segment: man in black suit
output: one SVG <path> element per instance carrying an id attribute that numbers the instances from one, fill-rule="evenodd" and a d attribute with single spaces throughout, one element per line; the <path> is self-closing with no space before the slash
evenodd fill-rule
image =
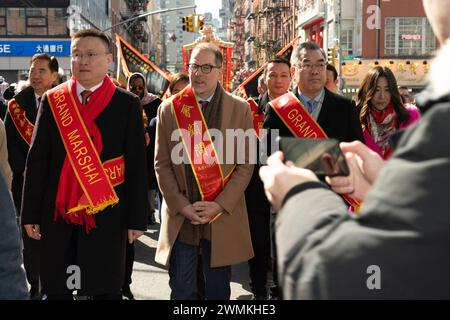
<path id="1" fill-rule="evenodd" d="M 58 76 L 58 61 L 47 54 L 35 54 L 31 60 L 31 66 L 29 70 L 29 78 L 30 86 L 20 92 L 12 99 L 8 102 L 8 111 L 5 121 L 5 125 L 7 136 L 8 160 L 13 173 L 12 188 L 12 192 L 17 214 L 20 214 L 25 163 L 29 148 L 32 133 L 41 99 L 44 93 L 51 88 Z M 24 266 L 26 271 L 27 279 L 31 287 L 30 292 L 31 299 L 40 299 L 39 271 L 39 242 L 30 238 L 23 232 L 23 244 Z"/>
<path id="2" fill-rule="evenodd" d="M 126 242 L 130 243 L 142 235 L 147 226 L 148 205 L 147 196 L 145 141 L 140 102 L 138 97 L 114 85 L 107 75 L 108 65 L 112 62 L 111 45 L 107 36 L 99 31 L 87 29 L 77 32 L 72 38 L 71 57 L 72 79 L 48 91 L 43 97 L 33 138 L 26 164 L 22 209 L 22 223 L 29 237 L 41 241 L 41 256 L 40 273 L 43 293 L 50 299 L 72 299 L 72 291 L 77 289 L 77 294 L 95 299 L 122 299 L 121 289 L 124 282 Z"/>
<path id="3" fill-rule="evenodd" d="M 280 275 L 286 299 L 352 299 L 439 300 L 450 299 L 450 255 L 450 222 L 448 212 L 450 201 L 447 187 L 450 180 L 450 150 L 447 145 L 450 134 L 450 88 L 447 84 L 450 80 L 450 22 L 446 10 L 450 5 L 450 0 L 423 0 L 425 12 L 441 46 L 428 74 L 428 86 L 418 98 L 419 105 L 426 111 L 419 123 L 408 128 L 396 138 L 396 151 L 380 171 L 383 161 L 376 153 L 357 142 L 341 146 L 346 154 L 351 170 L 350 178 L 336 177 L 328 181 L 335 187 L 352 196 L 362 196 L 364 206 L 356 219 L 348 214 L 347 205 L 309 170 L 282 164 L 282 153 L 274 154 L 268 162 L 270 166 L 261 168 L 260 175 L 265 184 L 265 189 L 274 206 L 281 207 L 277 221 Z M 368 182 L 374 184 L 367 195 Z"/>
<path id="4" fill-rule="evenodd" d="M 340 141 L 350 141 L 357 140 L 364 141 L 357 110 L 353 103 L 346 98 L 331 92 L 328 89 L 324 88 L 326 80 L 326 56 L 323 50 L 314 42 L 304 42 L 297 47 L 293 52 L 291 58 L 291 71 L 294 81 L 297 85 L 294 92 L 296 96 L 307 109 L 311 116 L 321 127 L 330 138 L 334 138 Z M 280 136 L 293 136 L 290 131 L 272 108 L 267 108 L 263 126 L 269 130 L 278 129 Z"/>
<path id="5" fill-rule="evenodd" d="M 344 97 L 331 92 L 325 88 L 326 78 L 326 56 L 324 51 L 314 42 L 305 42 L 296 47 L 292 53 L 291 60 L 291 72 L 294 82 L 298 86 L 293 90 L 297 98 L 307 110 L 311 116 L 320 126 L 329 138 L 334 138 L 340 141 L 364 140 L 356 106 L 351 101 Z M 267 104 L 263 127 L 268 130 L 267 139 L 262 145 L 267 148 L 265 152 L 269 155 L 273 152 L 271 142 L 274 141 L 274 129 L 278 130 L 279 136 L 293 136 L 293 134 L 270 104 Z M 271 297 L 276 298 L 281 296 L 278 287 L 278 281 L 277 264 L 275 260 L 274 266 L 273 279 L 275 285 L 271 290 Z M 275 258 L 276 256 L 276 243 L 273 247 Z"/>
<path id="6" fill-rule="evenodd" d="M 259 160 L 253 171 L 252 178 L 245 192 L 246 204 L 248 209 L 248 213 L 251 235 L 255 256 L 249 260 L 249 267 L 251 283 L 251 289 L 255 300 L 262 300 L 267 299 L 267 274 L 270 257 L 270 222 L 271 214 L 270 205 L 264 194 L 263 184 L 258 175 L 260 163 Z M 263 75 L 263 81 L 267 86 L 267 91 L 261 94 L 258 104 L 258 113 L 262 114 L 266 108 L 268 102 L 279 97 L 287 92 L 291 81 L 290 64 L 287 60 L 278 57 L 269 61 Z"/>

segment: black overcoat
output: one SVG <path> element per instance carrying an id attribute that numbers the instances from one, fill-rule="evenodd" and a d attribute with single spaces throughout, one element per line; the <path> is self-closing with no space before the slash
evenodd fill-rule
<path id="1" fill-rule="evenodd" d="M 325 95 L 322 107 L 317 121 L 328 137 L 347 142 L 357 140 L 364 141 L 363 135 L 357 109 L 352 101 L 340 95 L 331 92 L 325 88 Z M 275 112 L 270 106 L 267 106 L 263 127 L 269 129 L 279 129 L 279 135 L 288 137 L 293 136 L 291 132 L 285 125 Z M 296 89 L 294 94 L 298 95 L 298 91 Z"/>
<path id="2" fill-rule="evenodd" d="M 114 188 L 120 200 L 118 204 L 96 214 L 95 218 L 97 227 L 87 235 L 85 228 L 67 223 L 59 217 L 55 220 L 55 202 L 60 174 L 66 153 L 46 97 L 40 109 L 27 162 L 22 207 L 22 224 L 41 224 L 41 280 L 44 293 L 65 294 L 67 289 L 66 283 L 68 278 L 74 272 L 67 274 L 68 265 L 76 265 L 80 267 L 81 275 L 81 294 L 92 295 L 99 295 L 107 293 L 119 293 L 123 284 L 125 261 L 125 247 L 127 239 L 127 229 L 146 230 L 147 214 L 148 216 L 146 152 L 140 103 L 137 97 L 117 87 L 112 99 L 95 121 L 101 133 L 103 146 L 100 156 L 102 162 L 125 155 L 125 182 Z"/>
<path id="3" fill-rule="evenodd" d="M 23 183 L 23 176 L 27 154 L 28 154 L 29 146 L 23 139 L 12 120 L 11 116 L 8 111 L 5 120 L 5 126 L 7 137 L 8 157 L 9 163 L 13 173 L 12 187 L 11 187 L 15 205 L 18 213 L 20 214 Z M 37 112 L 34 89 L 30 86 L 17 94 L 14 98 L 19 105 L 24 109 L 26 118 L 33 124 L 35 123 Z"/>

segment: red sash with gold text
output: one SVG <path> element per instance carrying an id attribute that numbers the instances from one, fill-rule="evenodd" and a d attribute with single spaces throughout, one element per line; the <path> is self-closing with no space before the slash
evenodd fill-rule
<path id="1" fill-rule="evenodd" d="M 224 178 L 217 154 L 210 136 L 208 130 L 204 117 L 191 86 L 187 86 L 184 90 L 175 96 L 172 101 L 172 107 L 176 118 L 177 126 L 180 131 L 183 143 L 188 155 L 191 166 L 203 201 L 214 201 L 217 196 L 223 189 L 229 177 Z"/>
<path id="2" fill-rule="evenodd" d="M 292 92 L 288 92 L 282 96 L 269 102 L 270 105 L 275 112 L 295 137 L 300 138 L 327 138 L 326 134 L 317 122 L 310 115 L 307 110 Z M 361 204 L 359 202 L 347 195 L 342 195 L 347 202 L 358 212 L 359 208 Z"/>
<path id="3" fill-rule="evenodd" d="M 80 111 L 82 107 L 78 107 L 73 91 L 76 83 L 66 82 L 48 92 L 48 100 L 58 129 L 71 167 L 78 183 L 82 190 L 79 199 L 69 199 L 71 204 L 67 203 L 63 204 L 66 208 L 56 208 L 64 211 L 62 214 L 73 223 L 86 225 L 88 232 L 90 228 L 96 228 L 91 216 L 111 205 L 117 204 L 119 200 L 113 187 L 124 181 L 124 156 L 109 160 L 102 164 L 97 150 L 92 140 Z M 104 81 L 102 95 L 110 98 L 101 97 L 97 99 L 110 99 L 115 89 L 108 82 Z M 68 184 L 72 181 L 68 180 L 62 184 Z M 59 188 L 67 185 L 62 186 L 60 181 Z M 103 104 L 108 103 L 103 100 Z M 87 222 L 89 218 L 89 227 Z"/>
<path id="4" fill-rule="evenodd" d="M 253 124 L 256 136 L 257 136 L 259 140 L 261 138 L 261 134 L 260 129 L 264 128 L 263 127 L 264 118 L 264 114 L 259 114 L 258 111 L 258 106 L 256 102 L 251 98 L 250 98 L 246 101 L 249 103 L 253 118 Z"/>
<path id="5" fill-rule="evenodd" d="M 11 99 L 8 104 L 8 111 L 15 126 L 20 135 L 29 146 L 31 143 L 32 134 L 34 129 L 34 124 L 29 121 L 26 116 L 24 109 L 19 105 L 15 99 Z"/>

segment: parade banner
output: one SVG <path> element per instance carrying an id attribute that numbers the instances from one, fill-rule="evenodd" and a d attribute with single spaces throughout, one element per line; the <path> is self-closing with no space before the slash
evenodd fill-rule
<path id="1" fill-rule="evenodd" d="M 23 108 L 17 103 L 15 99 L 12 99 L 8 104 L 8 111 L 10 114 L 13 123 L 24 141 L 29 145 L 31 144 L 31 140 L 34 128 L 34 125 L 27 119 L 26 114 Z"/>
<path id="2" fill-rule="evenodd" d="M 58 193 L 55 214 L 55 218 L 59 214 L 74 224 L 85 224 L 87 233 L 96 226 L 93 215 L 105 209 L 118 203 L 119 199 L 113 187 L 113 183 L 117 185 L 123 182 L 124 164 L 124 157 L 119 157 L 110 161 L 106 171 L 80 112 L 81 104 L 76 102 L 73 91 L 75 87 L 74 82 L 70 81 L 50 90 L 48 94 L 48 99 L 53 116 L 66 152 L 66 156 L 70 166 L 82 191 L 79 199 L 68 199 L 67 203 L 58 203 Z M 115 91 L 115 86 L 111 83 L 109 87 L 105 87 L 105 96 L 110 98 Z M 116 179 L 110 180 L 110 175 L 115 175 Z M 64 176 L 64 164 L 60 178 Z M 72 190 L 71 198 L 77 193 Z M 116 174 L 119 167 L 121 175 Z M 98 110 L 102 110 L 104 107 L 99 106 Z M 68 179 L 65 183 L 70 183 Z"/>
<path id="3" fill-rule="evenodd" d="M 218 194 L 222 191 L 225 184 L 222 171 L 217 157 L 217 153 L 208 131 L 204 117 L 191 86 L 189 84 L 183 91 L 176 95 L 172 101 L 172 106 L 185 149 L 188 155 L 193 172 L 203 201 L 214 201 Z M 205 157 L 211 157 L 209 163 L 205 163 Z M 204 137 L 208 137 L 205 142 Z"/>
<path id="4" fill-rule="evenodd" d="M 263 73 L 268 63 L 266 63 L 259 68 L 253 73 L 240 85 L 236 89 L 233 94 L 237 95 L 245 99 L 252 97 L 258 97 L 259 95 L 257 90 L 258 84 L 258 79 Z M 279 57 L 289 61 L 294 47 L 298 44 L 299 36 L 298 36 L 280 51 L 274 56 Z"/>
<path id="5" fill-rule="evenodd" d="M 159 97 L 163 97 L 168 88 L 170 81 L 170 77 L 144 56 L 118 35 L 116 33 L 116 42 L 118 57 L 117 80 L 122 83 L 127 83 L 127 80 L 130 75 L 135 72 L 139 72 L 143 74 L 146 80 L 148 92 L 158 95 Z"/>
<path id="6" fill-rule="evenodd" d="M 225 42 L 221 40 L 215 36 L 213 28 L 207 25 L 203 30 L 200 31 L 201 37 L 199 38 L 193 43 L 183 46 L 182 51 L 182 55 L 184 63 L 183 68 L 183 72 L 188 73 L 188 65 L 192 51 L 197 44 L 204 42 L 210 42 L 218 46 L 222 53 L 223 58 L 222 69 L 222 76 L 221 83 L 223 87 L 228 92 L 230 88 L 229 85 L 231 80 L 232 66 L 232 60 L 233 50 L 234 44 L 229 42 Z"/>
<path id="7" fill-rule="evenodd" d="M 264 113 L 258 113 L 258 104 L 251 98 L 250 97 L 247 101 L 249 104 L 252 113 L 253 119 L 253 124 L 256 136 L 257 136 L 259 140 L 261 137 L 261 133 L 260 131 L 263 127 L 264 117 Z"/>
<path id="8" fill-rule="evenodd" d="M 307 110 L 292 92 L 288 92 L 280 97 L 268 103 L 274 111 L 292 133 L 294 137 L 301 138 L 328 138 L 326 134 L 317 122 L 310 115 Z M 354 209 L 358 213 L 361 205 L 359 202 L 347 195 L 341 195 Z"/>

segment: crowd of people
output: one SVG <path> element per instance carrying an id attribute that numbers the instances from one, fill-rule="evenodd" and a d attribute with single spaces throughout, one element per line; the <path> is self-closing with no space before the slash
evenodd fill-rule
<path id="1" fill-rule="evenodd" d="M 168 267 L 171 300 L 230 300 L 231 265 L 248 261 L 251 292 L 255 300 L 278 299 L 305 299 L 450 298 L 446 283 L 450 260 L 446 258 L 448 235 L 446 210 L 450 205 L 445 194 L 450 160 L 447 146 L 450 92 L 445 82 L 450 24 L 438 6 L 449 5 L 449 0 L 423 0 L 427 14 L 442 47 L 431 69 L 429 86 L 417 100 L 419 109 L 407 88 L 399 87 L 390 68 L 378 66 L 371 69 L 362 81 L 355 102 L 339 94 L 336 69 L 328 64 L 325 52 L 314 42 L 303 42 L 294 49 L 290 61 L 277 57 L 268 62 L 258 82 L 257 108 L 252 111 L 247 101 L 225 91 L 220 83 L 223 61 L 221 50 L 211 43 L 201 43 L 193 49 L 186 74 L 173 74 L 169 89 L 171 96 L 165 100 L 147 91 L 146 77 L 140 73 L 131 74 L 125 87 L 107 75 L 112 58 L 110 41 L 104 33 L 90 29 L 77 32 L 72 38 L 71 57 L 72 79 L 60 83 L 58 60 L 46 54 L 32 56 L 27 85 L 7 98 L 5 122 L 0 121 L 0 211 L 2 215 L 0 249 L 0 262 L 4 271 L 0 284 L 0 299 L 71 300 L 78 297 L 95 300 L 135 299 L 130 289 L 134 258 L 134 243 L 151 224 L 161 223 L 155 261 Z M 283 153 L 269 145 L 275 136 L 305 138 L 332 138 L 339 141 L 350 171 L 349 176 L 319 177 L 313 172 L 285 161 Z M 232 149 L 224 148 L 237 138 L 226 134 L 226 130 L 252 132 L 261 142 L 254 147 L 249 143 L 231 143 Z M 78 286 L 68 286 L 68 269 L 75 265 L 82 271 Z M 381 285 L 369 286 L 369 271 L 375 265 L 381 272 Z M 270 156 L 266 163 L 263 156 L 252 162 L 251 153 Z M 270 272 L 273 284 L 267 283 Z"/>

